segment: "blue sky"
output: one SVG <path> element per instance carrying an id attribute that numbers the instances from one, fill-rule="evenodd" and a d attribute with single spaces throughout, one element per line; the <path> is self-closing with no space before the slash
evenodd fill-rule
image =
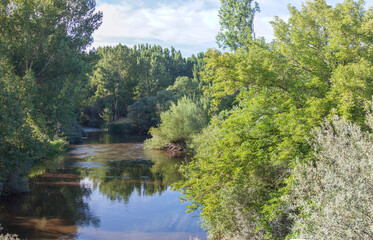
<path id="1" fill-rule="evenodd" d="M 187 57 L 212 47 L 217 48 L 215 37 L 219 30 L 219 20 L 217 16 L 218 10 L 220 6 L 220 0 L 97 0 L 97 9 L 103 12 L 104 16 L 102 25 L 94 34 L 94 40 L 93 47 L 122 44 L 129 46 L 144 43 L 156 44 L 165 47 L 174 46 L 177 50 L 181 50 L 182 54 Z M 255 17 L 255 31 L 257 36 L 264 36 L 269 42 L 272 38 L 272 29 L 269 23 L 275 15 L 285 19 L 288 17 L 287 5 L 290 4 L 300 9 L 303 0 L 257 0 L 262 11 Z M 327 0 L 328 3 L 333 5 L 342 2 L 342 0 Z M 373 6 L 373 0 L 366 0 L 366 8 Z"/>

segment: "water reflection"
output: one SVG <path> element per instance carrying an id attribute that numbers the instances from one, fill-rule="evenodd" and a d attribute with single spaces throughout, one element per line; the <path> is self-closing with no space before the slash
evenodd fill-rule
<path id="1" fill-rule="evenodd" d="M 73 237 L 77 235 L 77 225 L 83 226 L 91 225 L 97 227 L 100 225 L 100 220 L 89 208 L 88 200 L 93 190 L 80 184 L 81 177 L 77 174 L 71 172 L 67 173 L 63 171 L 57 171 L 52 174 L 46 173 L 33 180 L 31 186 L 31 194 L 14 196 L 3 199 L 0 205 L 0 213 L 1 224 L 5 232 L 17 233 L 21 238 L 40 239 L 54 239 L 68 235 Z"/>
<path id="2" fill-rule="evenodd" d="M 185 205 L 178 201 L 179 193 L 170 191 L 170 186 L 181 178 L 177 170 L 183 158 L 170 158 L 160 152 L 144 151 L 141 139 L 137 138 L 122 139 L 108 135 L 101 134 L 89 137 L 85 144 L 72 146 L 64 161 L 60 161 L 55 171 L 52 167 L 43 174 L 33 179 L 31 187 L 32 191 L 26 195 L 6 199 L 0 202 L 0 222 L 5 232 L 16 233 L 22 238 L 37 239 L 54 239 L 58 238 L 85 239 L 188 239 L 192 237 L 206 238 L 204 233 L 198 226 L 198 217 L 192 216 L 185 213 Z"/>
<path id="3" fill-rule="evenodd" d="M 94 190 L 98 189 L 100 192 L 111 200 L 121 201 L 127 203 L 132 194 L 147 196 L 152 196 L 155 194 L 160 194 L 176 181 L 180 180 L 181 176 L 178 172 L 179 163 L 183 158 L 170 158 L 161 153 L 148 150 L 144 152 L 142 143 L 138 143 L 138 138 L 121 139 L 108 135 L 99 135 L 96 139 L 92 139 L 83 146 L 74 146 L 70 153 L 70 164 L 80 171 L 80 176 L 89 179 L 92 183 Z M 128 141 L 125 143 L 117 143 L 121 141 Z"/>
<path id="4" fill-rule="evenodd" d="M 156 174 L 155 176 L 151 171 L 152 163 L 147 161 L 124 161 L 108 162 L 104 168 L 97 168 L 91 169 L 81 168 L 81 175 L 89 178 L 93 183 L 93 189 L 99 189 L 100 193 L 106 196 L 111 200 L 116 200 L 127 203 L 132 193 L 136 193 L 139 195 L 151 196 L 156 193 L 160 193 L 166 190 L 167 186 L 162 183 L 162 179 Z"/>
<path id="5" fill-rule="evenodd" d="M 146 159 L 151 159 L 154 164 L 150 170 L 153 175 L 157 175 L 161 178 L 164 185 L 170 186 L 174 183 L 182 179 L 182 176 L 179 171 L 180 164 L 184 161 L 184 156 L 173 153 L 171 152 L 172 158 L 169 157 L 169 154 L 159 151 L 144 150 L 144 154 Z"/>

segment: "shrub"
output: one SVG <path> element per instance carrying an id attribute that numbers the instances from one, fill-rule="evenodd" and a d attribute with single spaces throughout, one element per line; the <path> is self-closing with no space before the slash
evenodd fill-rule
<path id="1" fill-rule="evenodd" d="M 158 123 L 159 119 L 156 112 L 156 98 L 154 97 L 145 97 L 140 99 L 140 100 L 133 104 L 128 107 L 128 116 L 133 122 L 138 129 L 139 133 L 147 133 L 150 127 L 154 126 Z"/>
<path id="2" fill-rule="evenodd" d="M 82 128 L 82 126 L 81 128 L 76 120 L 72 120 L 69 128 L 66 134 L 67 138 L 67 141 L 72 144 L 75 144 L 82 143 L 82 137 L 84 136 L 84 132 Z"/>
<path id="3" fill-rule="evenodd" d="M 150 128 L 150 133 L 153 137 L 145 142 L 145 146 L 149 148 L 162 148 L 171 143 L 177 143 L 183 145 L 190 142 L 193 136 L 199 133 L 209 122 L 209 117 L 208 113 L 209 105 L 208 100 L 203 99 L 203 100 L 194 101 L 187 97 L 183 97 L 175 104 L 173 103 L 168 111 L 162 112 L 160 116 L 161 120 L 161 123 L 158 128 Z"/>
<path id="4" fill-rule="evenodd" d="M 148 133 L 149 129 L 159 124 L 160 118 L 160 112 L 168 110 L 171 104 L 174 100 L 174 96 L 173 96 L 172 92 L 165 90 L 158 92 L 156 96 L 144 97 L 128 107 L 128 117 L 138 129 L 139 133 Z"/>
<path id="5" fill-rule="evenodd" d="M 295 222 L 293 229 L 293 236 L 297 238 L 314 239 L 373 239 L 373 200 L 372 196 L 373 188 L 373 144 L 372 135 L 362 130 L 358 125 L 337 117 L 335 117 L 332 122 L 324 124 L 322 128 L 314 131 L 312 144 L 317 161 L 313 163 L 299 164 L 293 171 L 294 176 L 291 189 L 291 195 L 287 198 L 301 213 L 294 216 Z M 368 114 L 366 124 L 373 130 L 373 114 Z"/>
<path id="6" fill-rule="evenodd" d="M 113 122 L 108 125 L 108 129 L 109 133 L 116 134 L 126 135 L 130 135 L 137 134 L 138 132 L 137 128 L 133 123 L 129 122 Z"/>

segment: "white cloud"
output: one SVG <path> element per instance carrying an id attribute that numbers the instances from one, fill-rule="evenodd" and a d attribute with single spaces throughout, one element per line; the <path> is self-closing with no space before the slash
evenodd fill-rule
<path id="1" fill-rule="evenodd" d="M 128 45 L 132 44 L 145 43 L 157 44 L 178 47 L 178 45 L 187 49 L 181 49 L 184 54 L 190 55 L 188 48 L 196 49 L 201 45 L 200 51 L 204 51 L 207 46 L 211 47 L 215 47 L 215 37 L 219 29 L 217 13 L 219 6 L 219 0 L 192 0 L 190 1 L 174 1 L 170 4 L 158 4 L 154 7 L 144 7 L 140 8 L 129 1 L 125 1 L 115 4 L 103 3 L 98 6 L 97 10 L 102 11 L 104 16 L 102 25 L 94 34 L 94 40 L 93 47 L 104 46 L 110 42 L 114 44 L 120 43 Z"/>
<path id="2" fill-rule="evenodd" d="M 217 47 L 215 37 L 219 30 L 218 10 L 220 6 L 220 0 L 135 0 L 100 0 L 97 9 L 103 12 L 104 17 L 102 26 L 94 33 L 94 40 L 93 47 L 110 45 L 111 46 L 121 43 L 129 46 L 143 43 L 158 44 L 164 47 L 174 46 L 176 49 L 181 50 L 184 56 L 188 56 L 193 53 L 197 53 L 211 47 Z M 289 3 L 299 8 L 304 0 L 257 0 L 261 8 L 261 12 L 256 15 L 254 25 L 257 36 L 263 36 L 268 41 L 273 40 L 273 30 L 269 23 L 276 15 L 284 19 L 289 18 L 287 7 Z M 326 0 L 330 4 L 334 4 L 343 0 Z M 373 5 L 373 0 L 368 0 L 366 6 L 367 8 Z"/>

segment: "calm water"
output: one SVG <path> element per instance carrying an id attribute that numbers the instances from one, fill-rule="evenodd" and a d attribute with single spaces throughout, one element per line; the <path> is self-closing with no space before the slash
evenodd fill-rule
<path id="1" fill-rule="evenodd" d="M 3 228 L 3 232 L 16 233 L 23 239 L 139 239 L 143 240 L 152 239 L 206 239 L 206 234 L 199 226 L 199 220 L 198 213 L 185 213 L 187 203 L 179 202 L 180 193 L 169 189 L 173 182 L 180 180 L 180 176 L 176 170 L 181 159 L 171 158 L 160 152 L 144 151 L 142 139 L 136 138 L 123 139 L 101 134 L 89 137 L 83 145 L 74 145 L 64 158 L 54 162 L 45 173 L 31 180 L 31 193 L 4 199 L 0 202 L 0 223 Z M 43 171 L 36 166 L 34 172 Z"/>

